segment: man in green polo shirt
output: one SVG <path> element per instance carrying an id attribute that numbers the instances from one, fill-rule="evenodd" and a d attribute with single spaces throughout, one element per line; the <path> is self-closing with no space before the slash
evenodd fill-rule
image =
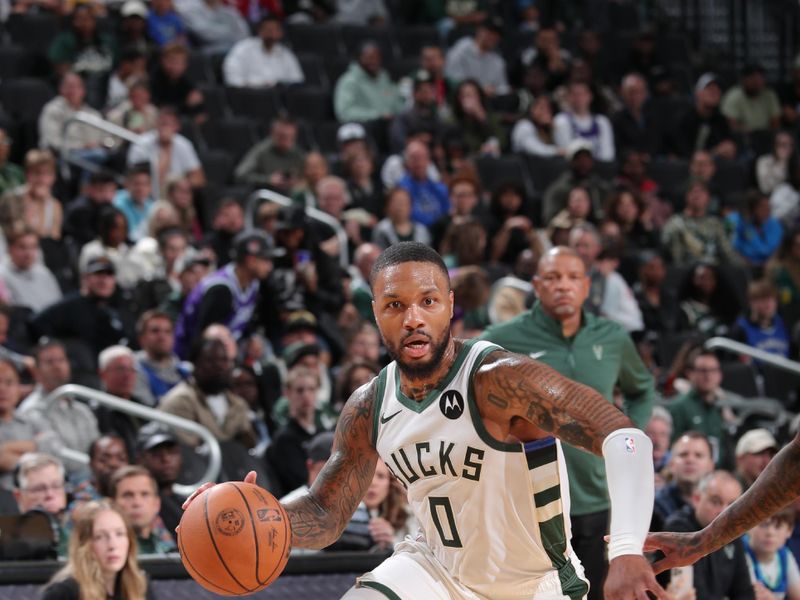
<path id="1" fill-rule="evenodd" d="M 539 300 L 532 308 L 507 322 L 489 327 L 480 337 L 496 343 L 510 351 L 528 355 L 550 366 L 560 373 L 595 389 L 612 403 L 614 387 L 619 386 L 624 398 L 624 411 L 638 427 L 644 428 L 650 416 L 654 398 L 653 380 L 639 356 L 628 334 L 620 325 L 581 310 L 591 285 L 583 261 L 572 249 L 557 246 L 544 255 L 540 261 L 533 282 Z M 568 470 L 571 502 L 572 544 L 592 585 L 588 600 L 602 599 L 602 582 L 606 569 L 604 536 L 607 532 L 609 523 L 609 502 L 603 460 L 563 443 L 563 450 Z"/>
<path id="2" fill-rule="evenodd" d="M 673 441 L 688 430 L 699 431 L 707 436 L 712 447 L 712 453 L 715 463 L 719 464 L 721 457 L 720 452 L 726 420 L 734 419 L 730 409 L 724 412 L 719 401 L 727 394 L 721 389 L 722 373 L 719 359 L 713 351 L 700 348 L 691 352 L 687 359 L 687 376 L 691 385 L 690 390 L 670 403 L 668 409 L 673 419 Z"/>

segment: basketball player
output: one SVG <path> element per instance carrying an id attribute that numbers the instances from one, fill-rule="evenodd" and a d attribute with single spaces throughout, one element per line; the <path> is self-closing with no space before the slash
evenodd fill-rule
<path id="1" fill-rule="evenodd" d="M 661 550 L 666 556 L 652 566 L 656 573 L 675 567 L 689 564 L 729 543 L 795 500 L 800 496 L 800 433 L 776 455 L 748 490 L 701 531 L 689 533 L 671 533 L 667 532 L 648 534 L 646 545 L 648 550 Z"/>
<path id="2" fill-rule="evenodd" d="M 285 505 L 291 521 L 293 546 L 303 548 L 324 548 L 337 540 L 371 482 L 379 455 L 407 489 L 409 502 L 422 528 L 417 537 L 397 544 L 393 555 L 372 571 L 359 578 L 344 600 L 480 600 L 581 600 L 589 589 L 570 544 L 568 485 L 559 439 L 605 457 L 612 511 L 609 550 L 610 566 L 605 585 L 606 600 L 644 600 L 649 590 L 662 600 L 667 600 L 642 552 L 653 504 L 651 444 L 647 436 L 594 390 L 566 379 L 547 366 L 484 341 L 457 341 L 449 335 L 454 300 L 446 267 L 438 254 L 423 244 L 408 242 L 393 245 L 382 253 L 372 269 L 373 310 L 385 344 L 394 359 L 378 376 L 355 392 L 343 408 L 336 431 L 332 455 L 307 495 Z M 213 485 L 205 483 L 195 495 Z M 254 482 L 252 473 L 244 481 Z"/>

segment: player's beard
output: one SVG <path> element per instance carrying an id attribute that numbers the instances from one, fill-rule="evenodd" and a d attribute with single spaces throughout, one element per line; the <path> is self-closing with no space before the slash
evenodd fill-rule
<path id="1" fill-rule="evenodd" d="M 409 336 L 405 336 L 400 340 L 398 344 L 391 344 L 384 338 L 384 343 L 390 356 L 397 364 L 402 373 L 411 379 L 424 379 L 434 374 L 438 368 L 450 342 L 451 334 L 449 326 L 438 341 L 429 336 L 430 344 L 430 358 L 424 362 L 420 361 L 408 362 L 403 359 L 402 350 L 404 340 Z M 428 335 L 425 331 L 414 331 L 412 335 Z"/>

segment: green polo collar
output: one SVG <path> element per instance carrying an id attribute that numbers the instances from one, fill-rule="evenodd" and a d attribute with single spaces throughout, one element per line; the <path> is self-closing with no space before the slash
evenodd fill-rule
<path id="1" fill-rule="evenodd" d="M 530 310 L 530 315 L 534 325 L 543 329 L 554 336 L 565 340 L 560 322 L 546 313 L 543 309 L 539 300 L 537 300 Z M 580 327 L 575 337 L 583 330 L 591 327 L 596 323 L 597 317 L 591 313 L 582 308 L 582 318 Z"/>

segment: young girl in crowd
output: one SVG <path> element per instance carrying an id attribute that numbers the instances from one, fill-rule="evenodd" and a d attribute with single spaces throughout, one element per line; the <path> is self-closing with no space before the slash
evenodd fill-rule
<path id="1" fill-rule="evenodd" d="M 153 600 L 154 596 L 148 588 L 148 582 L 137 561 L 137 545 L 134 532 L 121 513 L 107 500 L 91 501 L 79 509 L 74 516 L 74 527 L 70 541 L 67 565 L 55 574 L 42 593 L 41 600 Z"/>

